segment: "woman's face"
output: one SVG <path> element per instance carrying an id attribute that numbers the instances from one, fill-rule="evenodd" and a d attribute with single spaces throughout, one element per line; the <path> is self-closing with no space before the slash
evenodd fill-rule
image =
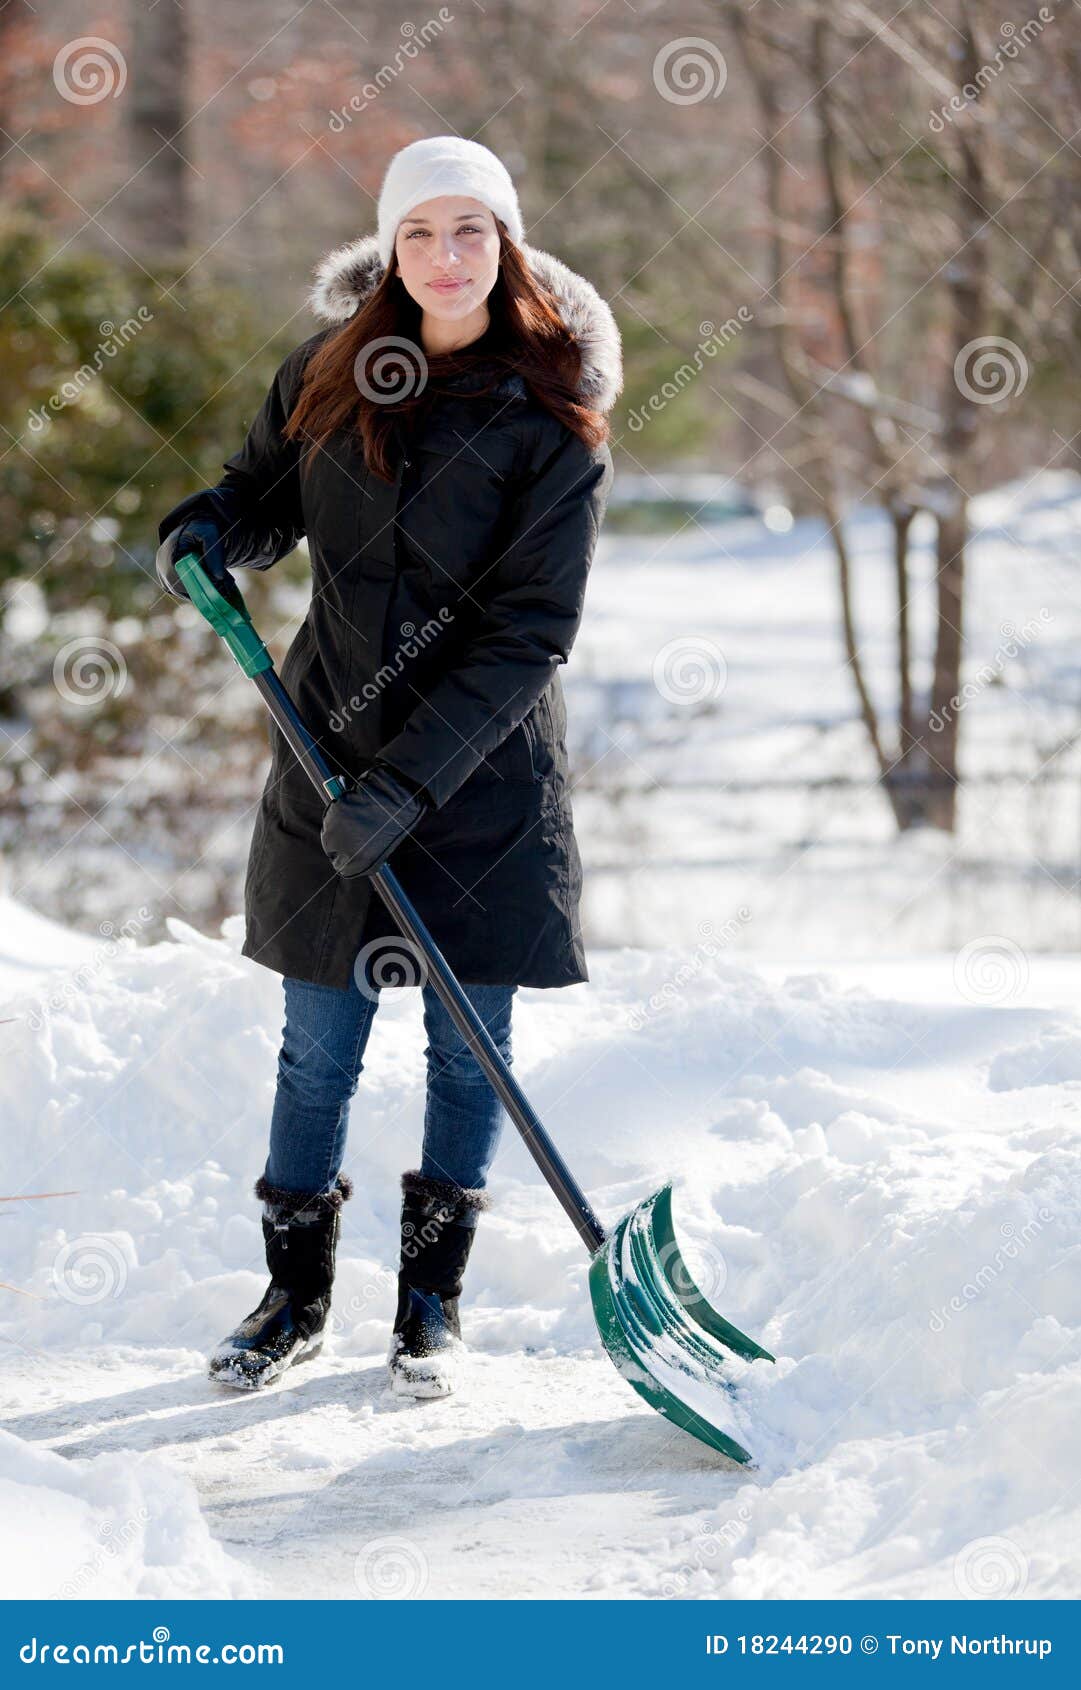
<path id="1" fill-rule="evenodd" d="M 477 200 L 457 195 L 434 197 L 413 208 L 400 224 L 394 241 L 397 270 L 408 293 L 429 317 L 454 325 L 479 313 L 498 276 L 500 241 L 493 212 Z"/>

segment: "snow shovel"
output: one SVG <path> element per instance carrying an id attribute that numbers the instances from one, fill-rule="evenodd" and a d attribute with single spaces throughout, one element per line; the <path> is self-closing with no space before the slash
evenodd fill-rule
<path id="1" fill-rule="evenodd" d="M 670 1183 L 636 1205 L 607 1234 L 394 874 L 385 866 L 369 878 L 423 966 L 447 1013 L 470 1048 L 591 1256 L 590 1293 L 602 1343 L 619 1373 L 647 1403 L 679 1427 L 736 1462 L 753 1466 L 752 1454 L 733 1435 L 732 1381 L 725 1374 L 730 1354 L 751 1361 L 775 1358 L 716 1312 L 697 1288 L 681 1255 L 672 1220 Z M 235 583 L 223 592 L 211 582 L 194 553 L 178 559 L 175 568 L 192 602 L 226 644 L 243 672 L 255 682 L 270 712 L 313 783 L 331 803 L 347 791 L 346 782 L 329 768 L 280 680 Z"/>

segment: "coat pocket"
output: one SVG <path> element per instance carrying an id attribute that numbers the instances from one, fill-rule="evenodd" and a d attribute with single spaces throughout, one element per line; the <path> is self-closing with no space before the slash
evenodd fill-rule
<path id="1" fill-rule="evenodd" d="M 532 711 L 484 760 L 472 778 L 515 786 L 533 787 L 540 782 L 541 751 L 537 739 L 535 719 Z"/>

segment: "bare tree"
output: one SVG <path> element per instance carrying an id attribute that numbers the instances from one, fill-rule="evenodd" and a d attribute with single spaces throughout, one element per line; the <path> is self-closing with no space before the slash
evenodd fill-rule
<path id="1" fill-rule="evenodd" d="M 862 0 L 762 14 L 724 0 L 720 7 L 755 93 L 768 215 L 767 292 L 773 304 L 769 331 L 790 408 L 790 431 L 805 444 L 799 467 L 828 525 L 836 555 L 843 641 L 861 715 L 898 826 L 954 827 L 959 769 L 958 707 L 964 652 L 964 588 L 970 505 L 1005 412 L 985 386 L 987 358 L 1009 392 L 1011 356 L 1023 368 L 1049 354 L 1062 329 L 1048 301 L 1064 291 L 1000 217 L 1029 167 L 1021 147 L 991 144 L 991 115 L 1010 100 L 1009 120 L 1035 153 L 1040 114 L 1016 98 L 1017 50 L 1004 58 L 989 31 L 1000 22 L 983 0 L 951 0 L 944 11 L 879 15 Z M 883 504 L 893 524 L 896 595 L 897 713 L 891 731 L 867 683 L 853 601 L 854 561 L 842 526 L 845 503 L 870 496 Z M 936 607 L 931 686 L 919 693 L 911 614 L 910 530 L 921 508 L 936 519 Z M 807 300 L 817 294 L 828 298 L 834 333 L 824 352 L 807 330 Z M 1031 33 L 1025 50 L 1078 70 L 1069 43 Z M 866 263 L 867 233 L 877 237 L 881 283 L 871 284 Z M 1054 172 L 1035 197 L 1059 204 L 1062 172 Z M 1036 238 L 1047 257 L 1055 225 L 1045 217 Z M 797 88 L 799 121 L 790 117 Z"/>

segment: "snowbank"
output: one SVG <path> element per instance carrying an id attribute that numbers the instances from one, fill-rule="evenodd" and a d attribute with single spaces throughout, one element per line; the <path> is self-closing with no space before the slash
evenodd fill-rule
<path id="1" fill-rule="evenodd" d="M 92 959 L 95 953 L 94 939 L 73 931 L 20 903 L 0 887 L 0 992 L 28 991 L 54 974 L 64 975 Z M 4 865 L 0 861 L 0 877 L 4 872 Z"/>
<path id="2" fill-rule="evenodd" d="M 935 1595 L 1078 1595 L 1067 1547 L 1080 1522 L 1069 1489 L 1081 1450 L 1081 1284 L 1078 1267 L 1081 1017 L 1067 1004 L 1049 1007 L 1029 988 L 1003 1006 L 911 986 L 903 1001 L 820 972 L 756 972 L 715 951 L 597 954 L 589 986 L 519 994 L 515 1030 L 517 1071 L 602 1215 L 610 1218 L 672 1174 L 687 1255 L 711 1301 L 778 1355 L 777 1366 L 734 1367 L 737 1412 L 762 1466 L 749 1478 L 648 1413 L 613 1372 L 595 1340 L 580 1246 L 509 1128 L 471 1269 L 464 1318 L 476 1355 L 470 1391 L 433 1411 L 387 1400 L 381 1363 L 393 1304 L 398 1172 L 416 1161 L 424 1102 L 418 993 L 384 994 L 352 1118 L 347 1164 L 358 1189 L 345 1210 L 332 1349 L 262 1401 L 226 1403 L 202 1378 L 202 1355 L 257 1299 L 265 1282 L 253 1182 L 263 1164 L 281 1015 L 279 979 L 240 958 L 237 922 L 213 941 L 175 923 L 170 943 L 118 949 L 66 991 L 62 975 L 0 1004 L 0 1107 L 17 1128 L 0 1145 L 0 1195 L 70 1193 L 1 1205 L 2 1278 L 22 1292 L 0 1293 L 13 1433 L 0 1450 L 4 1482 L 41 1489 L 39 1549 L 22 1564 L 27 1589 L 45 1595 L 92 1563 L 105 1522 L 114 1536 L 152 1491 L 163 1511 L 93 1575 L 113 1594 L 194 1594 L 241 1576 L 220 1549 L 290 1594 L 380 1595 L 387 1578 L 432 1595 Z M 372 1573 L 371 1543 L 406 1542 Z M 525 1532 L 536 1549 L 527 1568 L 513 1554 Z"/>
<path id="3" fill-rule="evenodd" d="M 0 1571 L 6 1598 L 104 1599 L 113 1598 L 241 1598 L 263 1594 L 257 1576 L 230 1558 L 213 1539 L 200 1509 L 195 1486 L 158 1456 L 101 1455 L 92 1460 L 68 1460 L 0 1430 L 0 1515 L 9 1527 L 0 1552 Z"/>

